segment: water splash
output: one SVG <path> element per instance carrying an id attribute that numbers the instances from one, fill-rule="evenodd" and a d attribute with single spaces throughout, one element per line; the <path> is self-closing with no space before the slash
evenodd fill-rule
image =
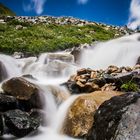
<path id="1" fill-rule="evenodd" d="M 45 101 L 46 105 L 44 109 L 45 109 L 47 120 L 46 118 L 47 123 L 47 127 L 40 127 L 39 130 L 39 132 L 41 132 L 34 136 L 31 135 L 21 139 L 22 140 L 39 140 L 37 139 L 46 140 L 44 139 L 52 140 L 56 140 L 54 139 L 61 140 L 80 140 L 78 139 L 71 138 L 62 134 L 61 135 L 61 131 L 63 124 L 63 120 L 64 122 L 67 112 L 67 111 L 70 106 L 78 96 L 72 96 L 69 98 L 63 103 L 58 107 L 57 102 L 56 104 L 53 94 L 55 93 L 51 93 L 51 92 L 48 87 L 42 86 L 41 87 L 41 91 L 42 89 L 44 96 L 45 94 Z"/>

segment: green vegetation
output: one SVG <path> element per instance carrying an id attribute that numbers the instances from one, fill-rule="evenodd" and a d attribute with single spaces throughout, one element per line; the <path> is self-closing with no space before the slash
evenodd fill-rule
<path id="1" fill-rule="evenodd" d="M 131 81 L 128 82 L 124 84 L 122 84 L 121 89 L 126 92 L 130 91 L 135 92 L 139 91 L 139 89 L 138 85 Z"/>
<path id="2" fill-rule="evenodd" d="M 0 2 L 0 16 L 6 15 L 10 16 L 14 16 L 16 14 L 14 12 L 2 4 Z"/>
<path id="3" fill-rule="evenodd" d="M 117 32 L 117 31 L 112 29 L 108 30 L 106 30 L 102 27 L 98 25 L 87 25 L 83 26 L 69 25 L 61 25 L 51 24 L 49 25 L 41 23 L 39 24 L 33 24 L 25 22 L 21 22 L 17 20 L 12 20 L 4 24 L 0 24 L 0 52 L 4 53 L 11 54 L 16 51 L 21 52 L 32 52 L 30 53 L 37 54 L 43 52 L 51 51 L 62 50 L 76 46 L 80 44 L 89 43 L 91 43 L 96 40 L 97 41 L 101 41 L 108 40 L 114 38 L 114 37 Z M 17 25 L 22 25 L 20 29 L 16 29 Z"/>

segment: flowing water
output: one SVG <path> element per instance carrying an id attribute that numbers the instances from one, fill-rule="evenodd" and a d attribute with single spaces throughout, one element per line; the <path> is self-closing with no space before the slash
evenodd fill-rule
<path id="1" fill-rule="evenodd" d="M 39 140 L 37 139 L 46 140 L 44 139 L 53 140 L 73 140 L 75 139 L 65 136 L 60 133 L 67 111 L 69 107 L 78 96 L 71 96 L 65 88 L 60 86 L 60 85 L 68 80 L 69 76 L 75 73 L 77 69 L 85 67 L 96 69 L 106 69 L 109 65 L 126 66 L 134 66 L 137 60 L 140 55 L 140 34 L 135 34 L 130 36 L 127 36 L 106 42 L 99 43 L 90 49 L 84 49 L 81 56 L 81 60 L 79 65 L 74 64 L 74 57 L 70 54 L 65 52 L 57 53 L 47 53 L 41 54 L 39 58 L 33 57 L 22 59 L 17 60 L 9 56 L 4 55 L 0 53 L 0 61 L 2 64 L 1 69 L 1 73 L 5 71 L 6 75 L 2 80 L 5 80 L 12 77 L 25 75 L 26 79 L 36 84 L 41 88 L 40 92 L 45 95 L 45 105 L 44 109 L 47 115 L 46 116 L 47 127 L 40 127 L 39 130 L 38 135 L 34 136 L 29 136 L 22 139 L 23 140 Z M 32 74 L 32 80 L 30 78 Z"/>
<path id="2" fill-rule="evenodd" d="M 83 67 L 87 67 L 95 69 L 106 69 L 109 65 L 124 66 L 133 66 L 135 65 L 137 60 L 140 55 L 140 34 L 133 34 L 135 35 L 128 36 L 124 36 L 124 37 L 113 40 L 110 41 L 97 44 L 93 49 L 90 49 L 83 51 L 81 62 L 81 66 Z"/>

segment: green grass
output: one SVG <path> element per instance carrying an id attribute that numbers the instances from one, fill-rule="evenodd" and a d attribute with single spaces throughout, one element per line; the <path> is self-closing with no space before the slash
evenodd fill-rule
<path id="1" fill-rule="evenodd" d="M 128 82 L 124 84 L 122 84 L 121 89 L 123 91 L 128 92 L 132 91 L 130 92 L 138 92 L 139 90 L 139 89 L 138 85 L 131 81 Z"/>
<path id="2" fill-rule="evenodd" d="M 62 50 L 76 46 L 80 44 L 88 43 L 92 43 L 93 40 L 102 41 L 112 39 L 117 32 L 116 30 L 109 30 L 107 31 L 101 27 L 97 25 L 87 25 L 79 27 L 80 26 L 68 25 L 57 25 L 53 24 L 49 25 L 45 24 L 33 24 L 20 22 L 16 20 L 13 20 L 5 24 L 0 24 L 0 52 L 8 54 L 12 54 L 12 53 L 17 51 L 20 52 L 30 52 L 33 54 L 38 54 L 44 52 L 50 52 L 60 50 Z M 25 28 L 19 30 L 15 29 L 17 25 L 21 25 Z"/>

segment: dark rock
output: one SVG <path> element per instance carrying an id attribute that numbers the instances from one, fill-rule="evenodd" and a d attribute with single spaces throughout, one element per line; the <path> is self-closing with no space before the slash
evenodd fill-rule
<path id="1" fill-rule="evenodd" d="M 138 93 L 125 93 L 127 94 L 122 94 L 124 95 L 114 97 L 109 100 L 104 102 L 99 108 L 96 112 L 94 116 L 94 122 L 92 127 L 87 137 L 87 140 L 139 140 L 140 138 L 140 116 L 139 118 L 140 112 L 140 108 L 139 110 L 140 102 L 140 94 Z"/>
<path id="2" fill-rule="evenodd" d="M 3 116 L 0 112 L 0 136 L 2 136 L 4 132 L 4 125 L 3 120 Z"/>
<path id="3" fill-rule="evenodd" d="M 98 85 L 100 86 L 98 87 L 101 87 L 105 85 L 106 84 L 106 80 L 103 78 L 97 78 L 93 79 L 92 83 L 93 82 Z"/>
<path id="4" fill-rule="evenodd" d="M 0 112 L 4 112 L 10 110 L 18 108 L 17 107 L 17 101 L 15 97 L 10 96 L 2 94 L 0 94 Z"/>
<path id="5" fill-rule="evenodd" d="M 46 126 L 47 125 L 46 116 L 46 112 L 42 110 L 36 109 L 32 109 L 30 112 L 30 117 L 34 118 L 38 120 L 42 126 Z"/>
<path id="6" fill-rule="evenodd" d="M 30 117 L 28 113 L 20 111 L 21 110 L 11 110 L 4 113 L 5 123 L 5 124 L 8 128 L 10 133 L 15 136 L 18 137 L 23 137 L 34 131 L 38 128 L 40 124 L 39 120 L 38 120 L 34 118 Z"/>
<path id="7" fill-rule="evenodd" d="M 77 71 L 77 75 L 80 75 L 87 74 L 87 69 L 83 68 L 84 69 L 81 69 Z"/>
<path id="8" fill-rule="evenodd" d="M 67 87 L 72 94 L 79 93 L 80 93 L 80 87 L 78 86 L 77 85 L 75 81 L 68 81 L 66 84 Z"/>
<path id="9" fill-rule="evenodd" d="M 38 96 L 31 96 L 33 97 L 28 100 L 18 100 L 18 109 L 22 110 L 23 111 L 27 111 L 27 112 L 34 108 L 39 109 L 43 109 L 44 107 L 44 103 L 45 105 L 43 98 L 44 97 L 41 97 L 37 95 Z"/>
<path id="10" fill-rule="evenodd" d="M 115 81 L 114 76 L 113 76 L 109 74 L 103 74 L 102 78 L 103 76 L 103 78 L 106 82 L 107 83 L 114 83 Z"/>
<path id="11" fill-rule="evenodd" d="M 133 72 L 124 73 L 118 74 L 118 75 L 114 77 L 114 81 L 116 82 L 119 81 L 117 82 L 125 83 L 132 80 L 133 76 L 134 76 L 138 75 L 138 71 L 131 71 Z"/>

